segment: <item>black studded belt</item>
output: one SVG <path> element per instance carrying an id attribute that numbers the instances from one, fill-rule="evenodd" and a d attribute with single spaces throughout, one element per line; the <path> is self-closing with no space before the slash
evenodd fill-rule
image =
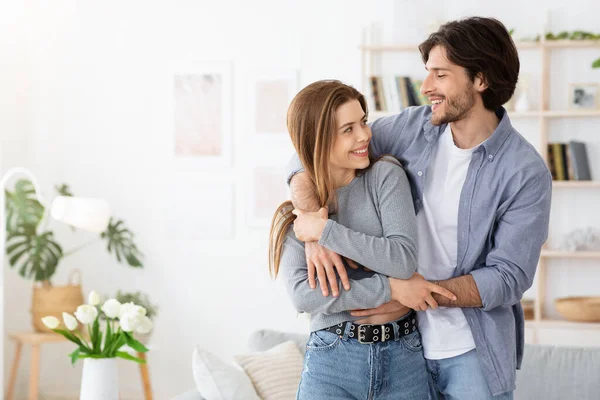
<path id="1" fill-rule="evenodd" d="M 415 311 L 411 310 L 408 314 L 401 319 L 396 321 L 378 325 L 374 324 L 357 324 L 350 321 L 345 322 L 323 329 L 341 336 L 343 335 L 346 329 L 347 325 L 350 325 L 350 330 L 348 337 L 357 339 L 361 344 L 368 344 L 395 340 L 394 333 L 394 323 L 398 325 L 398 339 L 417 330 L 417 320 Z"/>

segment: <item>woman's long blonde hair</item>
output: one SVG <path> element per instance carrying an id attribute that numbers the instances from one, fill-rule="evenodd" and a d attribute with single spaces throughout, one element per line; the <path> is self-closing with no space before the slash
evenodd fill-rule
<path id="1" fill-rule="evenodd" d="M 300 91 L 291 102 L 287 115 L 287 128 L 299 158 L 305 170 L 314 186 L 320 207 L 327 207 L 332 208 L 336 204 L 335 189 L 331 180 L 329 159 L 331 148 L 334 142 L 337 129 L 335 114 L 340 106 L 352 100 L 358 100 L 364 112 L 368 114 L 367 104 L 363 95 L 354 88 L 336 80 L 323 80 L 312 83 Z M 278 274 L 283 244 L 288 229 L 296 217 L 292 214 L 293 206 L 291 201 L 286 201 L 278 207 L 273 217 L 270 231 L 269 246 L 269 269 L 271 276 L 275 278 Z"/>

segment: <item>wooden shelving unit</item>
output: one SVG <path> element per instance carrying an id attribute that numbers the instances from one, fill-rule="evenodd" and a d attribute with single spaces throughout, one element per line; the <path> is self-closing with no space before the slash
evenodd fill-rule
<path id="1" fill-rule="evenodd" d="M 540 52 L 540 72 L 541 76 L 540 91 L 541 106 L 539 110 L 524 112 L 509 112 L 509 117 L 513 119 L 524 118 L 537 118 L 539 123 L 539 146 L 546 161 L 546 152 L 549 134 L 549 124 L 552 120 L 562 118 L 600 118 L 600 110 L 575 111 L 571 110 L 549 110 L 550 92 L 550 53 L 555 49 L 565 49 L 600 48 L 600 41 L 571 41 L 567 40 L 553 41 L 542 41 L 536 42 L 516 42 L 518 50 L 531 50 Z M 600 330 L 600 323 L 586 323 L 549 319 L 544 314 L 546 300 L 546 293 L 548 261 L 555 259 L 600 259 L 600 251 L 572 252 L 553 250 L 544 248 L 540 257 L 537 273 L 537 287 L 534 311 L 534 319 L 526 321 L 526 327 L 533 329 L 534 334 L 533 341 L 538 342 L 538 329 L 559 329 Z M 374 45 L 365 44 L 360 47 L 362 58 L 362 90 L 366 94 L 367 86 L 367 77 L 374 72 L 374 58 L 382 53 L 395 52 L 418 52 L 418 44 L 396 44 Z M 553 181 L 553 190 L 578 189 L 600 189 L 600 181 Z M 391 112 L 370 112 L 371 120 L 395 114 Z"/>

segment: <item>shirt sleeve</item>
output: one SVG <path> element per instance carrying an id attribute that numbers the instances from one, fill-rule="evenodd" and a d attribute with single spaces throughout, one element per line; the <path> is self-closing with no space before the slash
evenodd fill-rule
<path id="1" fill-rule="evenodd" d="M 369 149 L 372 156 L 376 158 L 386 154 L 393 154 L 397 156 L 397 143 L 401 133 L 407 123 L 409 110 L 407 109 L 398 114 L 387 117 L 380 118 L 373 122 L 371 125 L 372 136 Z"/>
<path id="2" fill-rule="evenodd" d="M 484 311 L 488 311 L 501 306 L 510 306 L 520 302 L 524 292 L 532 285 L 542 247 L 548 236 L 552 186 L 551 174 L 546 170 L 541 174 L 533 174 L 530 178 L 514 196 L 510 205 L 499 219 L 493 236 L 494 246 L 491 252 L 487 255 L 485 265 L 471 272 L 480 294 Z"/>
<path id="3" fill-rule="evenodd" d="M 388 278 L 377 273 L 363 279 L 351 280 L 351 288 L 347 291 L 343 288 L 338 278 L 339 296 L 323 296 L 320 287 L 320 283 L 317 278 L 317 286 L 314 290 L 309 287 L 304 245 L 288 233 L 282 249 L 279 275 L 282 279 L 294 306 L 298 312 L 332 314 L 349 310 L 375 308 L 391 300 L 391 292 Z"/>
<path id="4" fill-rule="evenodd" d="M 355 261 L 372 270 L 387 276 L 402 279 L 409 279 L 417 269 L 417 242 L 416 219 L 410 186 L 405 172 L 395 159 L 390 158 L 389 161 L 380 160 L 372 168 L 376 169 L 376 179 L 373 196 L 377 201 L 383 233 L 382 237 L 373 236 L 352 230 L 330 219 L 327 223 L 319 241 L 319 244 L 338 254 Z"/>

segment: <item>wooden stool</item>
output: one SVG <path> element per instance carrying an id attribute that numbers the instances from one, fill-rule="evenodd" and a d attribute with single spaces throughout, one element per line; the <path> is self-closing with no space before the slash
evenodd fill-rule
<path id="1" fill-rule="evenodd" d="M 13 400 L 17 374 L 23 345 L 28 344 L 32 346 L 31 365 L 29 383 L 29 393 L 28 400 L 38 400 L 39 384 L 40 348 L 42 344 L 64 342 L 69 341 L 61 335 L 54 333 L 38 333 L 30 332 L 28 333 L 9 333 L 9 339 L 16 341 L 15 355 L 12 366 L 7 391 L 5 396 L 5 400 Z M 146 400 L 153 400 L 148 369 L 147 364 L 139 364 L 144 394 Z M 146 353 L 138 353 L 138 358 L 146 360 Z"/>

